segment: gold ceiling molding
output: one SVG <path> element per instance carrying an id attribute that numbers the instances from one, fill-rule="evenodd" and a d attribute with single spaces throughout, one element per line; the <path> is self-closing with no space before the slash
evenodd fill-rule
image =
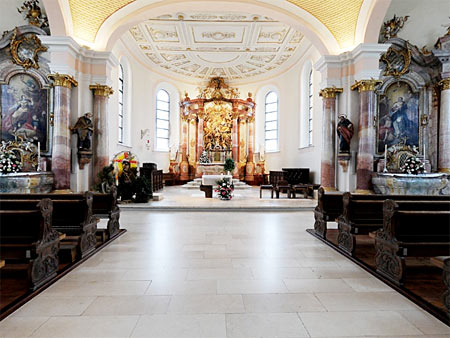
<path id="1" fill-rule="evenodd" d="M 136 0 L 68 0 L 72 16 L 73 26 L 75 36 L 88 42 L 94 42 L 98 31 L 105 20 L 117 11 L 127 5 L 135 1 Z"/>
<path id="2" fill-rule="evenodd" d="M 323 24 L 324 24 L 335 38 L 342 49 L 352 45 L 354 42 L 358 18 L 364 0 L 329 0 L 325 1 L 309 0 L 286 0 L 289 2 L 305 10 L 318 19 Z"/>
<path id="3" fill-rule="evenodd" d="M 307 11 L 325 25 L 331 33 L 336 39 L 341 48 L 345 48 L 352 45 L 354 42 L 358 17 L 364 0 L 329 0 L 325 1 L 311 0 L 285 0 Z M 112 14 L 137 0 L 68 0 L 71 10 L 75 36 L 85 41 L 93 43 L 101 26 Z"/>

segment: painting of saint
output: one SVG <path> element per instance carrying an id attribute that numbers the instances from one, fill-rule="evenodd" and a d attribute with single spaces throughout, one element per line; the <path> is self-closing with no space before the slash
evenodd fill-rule
<path id="1" fill-rule="evenodd" d="M 409 85 L 404 82 L 397 82 L 389 87 L 384 95 L 380 97 L 379 104 L 378 133 L 377 135 L 378 139 L 377 150 L 379 154 L 383 153 L 386 145 L 389 147 L 399 143 L 404 143 L 407 145 L 411 145 L 419 146 L 419 128 L 418 120 L 419 116 L 418 93 L 413 93 Z"/>
<path id="2" fill-rule="evenodd" d="M 1 109 L 1 129 L 2 135 L 1 139 L 7 141 L 17 139 L 21 139 L 35 143 L 40 142 L 41 150 L 43 153 L 48 152 L 48 135 L 47 131 L 48 125 L 48 115 L 47 90 L 41 88 L 39 83 L 32 76 L 25 74 L 19 74 L 12 77 L 8 85 L 1 85 L 0 105 Z"/>

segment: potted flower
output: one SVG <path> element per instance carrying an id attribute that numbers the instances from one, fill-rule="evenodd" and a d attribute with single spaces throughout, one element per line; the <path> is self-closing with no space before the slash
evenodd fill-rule
<path id="1" fill-rule="evenodd" d="M 229 175 L 235 168 L 235 163 L 233 159 L 231 158 L 227 158 L 225 161 L 224 165 L 224 169 L 228 174 Z"/>

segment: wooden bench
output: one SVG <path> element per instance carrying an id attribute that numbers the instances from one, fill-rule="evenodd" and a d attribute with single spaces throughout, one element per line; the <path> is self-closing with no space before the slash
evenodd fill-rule
<path id="1" fill-rule="evenodd" d="M 447 314 L 450 318 L 450 256 L 439 256 L 437 257 L 432 257 L 430 260 L 431 263 L 436 266 L 443 270 L 443 281 L 446 287 L 446 290 L 442 296 L 443 304 L 447 312 Z"/>
<path id="2" fill-rule="evenodd" d="M 11 271 L 24 270 L 26 271 L 30 289 L 35 290 L 56 276 L 59 264 L 58 254 L 60 245 L 59 234 L 52 226 L 53 202 L 49 199 L 44 199 L 29 205 L 26 209 L 23 203 L 20 207 L 13 210 L 5 210 L 3 203 L 1 203 L 0 218 L 1 225 L 0 230 L 0 249 L 2 257 L 7 264 L 4 270 Z"/>
<path id="3" fill-rule="evenodd" d="M 117 235 L 120 229 L 120 225 L 119 221 L 120 215 L 120 209 L 117 200 L 117 188 L 114 184 L 111 188 L 111 192 L 106 194 L 94 192 L 93 195 L 92 208 L 92 212 L 95 217 L 104 219 L 108 219 L 106 234 L 107 240 Z M 57 199 L 62 200 L 70 200 L 85 199 L 85 193 L 55 194 L 41 194 L 37 193 L 35 194 L 0 194 L 0 201 L 4 199 L 12 199 L 16 200 L 49 198 L 53 200 Z"/>
<path id="4" fill-rule="evenodd" d="M 92 212 L 93 196 L 93 192 L 87 192 L 83 194 L 3 194 L 0 196 L 1 208 L 7 210 L 16 210 L 24 208 L 28 209 L 30 205 L 35 204 L 44 198 L 50 198 L 53 202 L 53 228 L 58 231 L 67 235 L 64 243 L 71 242 L 75 242 L 78 250 L 78 256 L 81 258 L 92 252 L 96 246 L 96 235 L 98 219 Z M 19 197 L 13 200 L 12 197 Z"/>
<path id="5" fill-rule="evenodd" d="M 343 208 L 342 213 L 338 218 L 338 227 L 339 231 L 338 240 L 338 247 L 353 256 L 356 245 L 356 235 L 368 234 L 373 231 L 380 229 L 383 224 L 383 202 L 387 199 L 391 199 L 401 203 L 403 210 L 415 210 L 418 206 L 421 207 L 421 202 L 437 202 L 426 205 L 426 210 L 442 210 L 443 206 L 450 206 L 450 196 L 444 196 L 405 195 L 372 195 L 352 194 L 346 191 L 342 198 Z M 425 208 L 424 203 L 421 208 Z"/>
<path id="6" fill-rule="evenodd" d="M 416 206 L 415 210 L 402 210 L 404 203 L 400 205 L 395 200 L 386 200 L 383 204 L 383 228 L 377 231 L 375 239 L 376 257 L 375 256 L 376 271 L 381 275 L 398 285 L 402 285 L 405 275 L 405 257 L 426 257 L 443 256 L 448 255 L 450 244 L 450 211 L 449 204 L 443 205 L 441 210 L 427 210 L 419 204 Z"/>
<path id="7" fill-rule="evenodd" d="M 342 196 L 343 196 L 342 192 L 326 192 L 321 186 L 318 190 L 318 204 L 314 211 L 314 215 L 315 219 L 314 228 L 316 235 L 326 239 L 327 226 L 327 222 L 333 221 L 342 214 Z"/>

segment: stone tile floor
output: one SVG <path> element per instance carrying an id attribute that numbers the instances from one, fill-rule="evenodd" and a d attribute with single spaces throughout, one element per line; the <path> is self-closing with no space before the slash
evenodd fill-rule
<path id="1" fill-rule="evenodd" d="M 195 189 L 187 189 L 180 186 L 169 186 L 157 193 L 162 195 L 163 199 L 159 201 L 152 201 L 148 203 L 132 204 L 134 203 L 125 204 L 121 204 L 121 208 L 124 210 L 139 208 L 148 209 L 172 208 L 177 209 L 207 209 L 211 208 L 224 209 L 236 208 L 239 209 L 260 209 L 264 208 L 279 209 L 299 209 L 297 208 L 312 210 L 317 204 L 317 200 L 300 198 L 292 199 L 288 199 L 286 194 L 280 194 L 280 199 L 270 199 L 270 190 L 264 190 L 262 199 L 259 198 L 259 187 L 252 187 L 248 189 L 235 189 L 234 196 L 230 201 L 222 201 L 217 198 L 207 199 L 202 191 Z"/>
<path id="2" fill-rule="evenodd" d="M 246 337 L 450 337 L 450 328 L 440 322 L 348 260 L 304 231 L 313 225 L 312 211 L 288 212 L 173 212 L 133 210 L 122 212 L 121 225 L 129 231 L 0 323 L 0 337 L 172 337 L 181 338 Z"/>

